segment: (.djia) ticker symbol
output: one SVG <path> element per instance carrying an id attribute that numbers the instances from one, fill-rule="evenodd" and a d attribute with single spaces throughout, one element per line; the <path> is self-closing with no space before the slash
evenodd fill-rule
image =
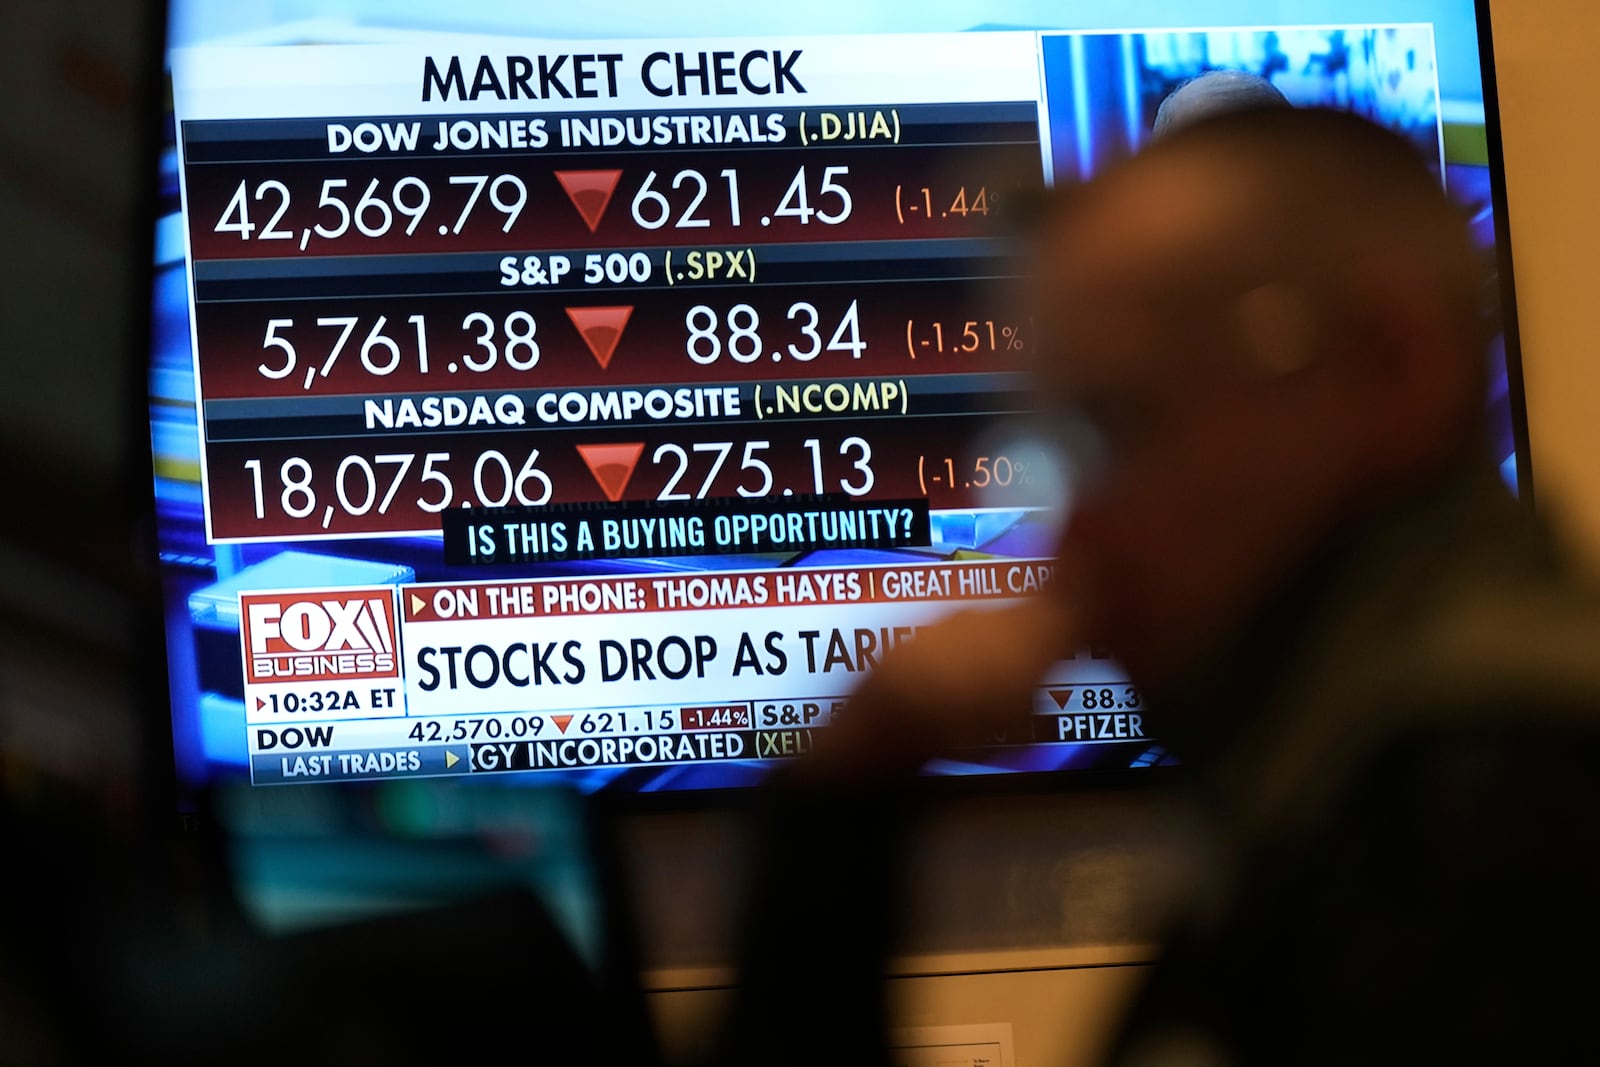
<path id="1" fill-rule="evenodd" d="M 595 232 L 607 208 L 622 173 L 620 169 L 604 170 L 579 170 L 557 171 L 553 173 L 591 232 Z"/>
<path id="2" fill-rule="evenodd" d="M 614 503 L 620 501 L 644 448 L 644 442 L 579 445 L 575 446 L 608 500 Z"/>
<path id="3" fill-rule="evenodd" d="M 604 306 L 584 308 L 565 308 L 566 313 L 601 367 L 607 368 L 633 310 L 633 306 Z"/>

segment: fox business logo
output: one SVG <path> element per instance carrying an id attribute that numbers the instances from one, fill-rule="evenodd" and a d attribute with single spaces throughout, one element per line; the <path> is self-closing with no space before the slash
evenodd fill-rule
<path id="1" fill-rule="evenodd" d="M 252 683 L 339 680 L 398 677 L 397 641 L 392 594 L 388 588 L 316 592 L 241 594 L 241 613 L 247 680 Z"/>

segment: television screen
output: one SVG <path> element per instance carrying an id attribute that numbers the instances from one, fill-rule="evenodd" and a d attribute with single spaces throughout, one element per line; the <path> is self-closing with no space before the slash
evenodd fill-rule
<path id="1" fill-rule="evenodd" d="M 1198 73 L 1225 68 L 1264 77 L 1293 104 L 1350 108 L 1410 137 L 1471 216 L 1478 241 L 1504 256 L 1498 148 L 1479 14 L 1471 0 L 1178 0 L 805 5 L 593 3 L 563 8 L 488 0 L 287 0 L 246 6 L 172 0 L 168 32 L 172 113 L 161 168 L 150 405 L 176 777 L 184 790 L 239 778 L 266 785 L 446 775 L 637 793 L 750 786 L 776 761 L 804 754 L 864 673 L 921 625 L 959 606 L 1000 606 L 1050 582 L 1063 473 L 1028 427 L 1031 323 L 1011 298 L 1023 262 L 1009 204 L 1047 185 L 1079 181 L 1145 144 L 1165 96 Z M 1031 734 L 933 763 L 933 775 L 1128 770 L 1172 761 L 1116 664 L 1087 648 L 1042 680 Z M 1521 399 L 1515 360 L 1496 345 L 1489 407 L 1506 478 L 1517 485 Z"/>

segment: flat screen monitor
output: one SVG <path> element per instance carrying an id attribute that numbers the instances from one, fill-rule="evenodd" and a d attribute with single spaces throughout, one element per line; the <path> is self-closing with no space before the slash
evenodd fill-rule
<path id="1" fill-rule="evenodd" d="M 1502 266 L 1498 320 L 1513 324 L 1486 8 L 1469 0 L 1270 0 L 741 4 L 529 4 L 498 0 L 291 0 L 235 6 L 172 0 L 168 29 L 171 114 L 162 161 L 149 401 L 175 774 L 186 792 L 224 779 L 270 786 L 429 776 L 634 793 L 749 787 L 776 762 L 805 753 L 865 672 L 921 625 L 958 606 L 1002 605 L 1049 582 L 1060 481 L 1027 425 L 1031 323 L 1010 295 L 1023 263 L 1007 205 L 1046 186 L 1081 180 L 1145 144 L 1165 95 L 1204 70 L 1245 70 L 1271 81 L 1293 104 L 1350 108 L 1412 138 Z M 1145 723 L 1139 694 L 1111 661 L 1088 649 L 1054 667 L 1037 690 L 1033 734 L 931 764 L 935 776 L 1138 770 L 1173 760 Z M 1489 412 L 1506 480 L 1527 488 L 1514 328 L 1494 346 Z"/>

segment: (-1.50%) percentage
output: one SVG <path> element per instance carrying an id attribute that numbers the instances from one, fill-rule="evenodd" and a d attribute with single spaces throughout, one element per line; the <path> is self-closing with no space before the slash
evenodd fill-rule
<path id="1" fill-rule="evenodd" d="M 978 456 L 966 461 L 947 456 L 918 456 L 919 483 L 926 496 L 931 485 L 938 490 L 1034 489 L 1036 483 L 1035 466 L 1032 457 L 1002 455 Z"/>
<path id="2" fill-rule="evenodd" d="M 958 324 L 935 321 L 923 324 L 909 318 L 906 323 L 906 342 L 908 353 L 913 360 L 920 355 L 951 353 L 1020 353 L 1025 350 L 1024 332 L 1021 327 L 992 320 L 966 320 Z"/>

